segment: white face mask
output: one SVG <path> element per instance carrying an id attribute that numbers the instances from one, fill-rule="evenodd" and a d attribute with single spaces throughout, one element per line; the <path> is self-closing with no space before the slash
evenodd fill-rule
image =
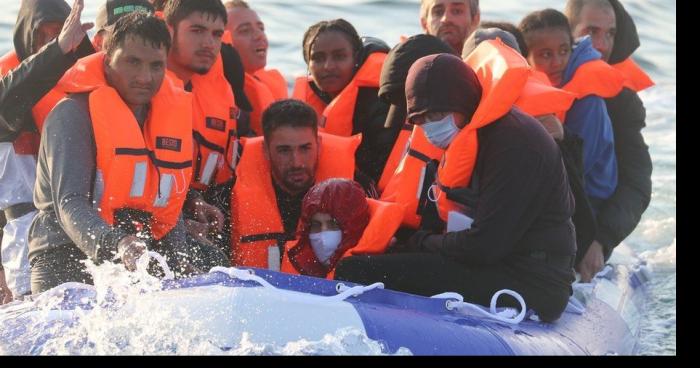
<path id="1" fill-rule="evenodd" d="M 450 113 L 440 120 L 426 123 L 421 126 L 427 139 L 434 145 L 442 149 L 446 149 L 455 137 L 460 131 L 456 126 L 454 118 L 454 114 Z"/>
<path id="2" fill-rule="evenodd" d="M 309 238 L 311 245 L 316 256 L 323 264 L 328 265 L 328 261 L 337 249 L 342 239 L 342 230 L 331 230 L 329 231 L 323 231 L 316 233 L 310 233 Z"/>

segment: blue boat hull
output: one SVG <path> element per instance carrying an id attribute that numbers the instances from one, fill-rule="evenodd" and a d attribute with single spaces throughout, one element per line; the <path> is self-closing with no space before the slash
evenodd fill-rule
<path id="1" fill-rule="evenodd" d="M 647 273 L 642 269 L 618 265 L 597 278 L 593 284 L 576 287 L 575 298 L 585 306 L 584 311 L 566 311 L 556 323 L 543 323 L 529 318 L 517 324 L 498 321 L 467 310 L 449 310 L 446 306 L 447 299 L 429 298 L 377 288 L 339 299 L 338 282 L 253 268 L 253 273 L 269 283 L 265 288 L 256 280 L 243 280 L 218 272 L 185 279 L 163 282 L 162 290 L 141 295 L 138 304 L 151 306 L 171 317 L 151 322 L 161 330 L 177 329 L 171 322 L 180 318 L 196 325 L 197 338 L 204 338 L 222 352 L 230 351 L 239 345 L 243 336 L 257 342 L 281 346 L 302 339 L 313 342 L 347 327 L 354 328 L 381 347 L 381 353 L 392 354 L 409 351 L 415 355 L 628 355 L 638 353 L 639 323 L 645 307 Z M 50 354 L 58 351 L 46 349 L 53 341 L 64 336 L 95 312 L 95 291 L 84 288 L 67 288 L 53 306 L 40 308 L 28 302 L 0 308 L 0 353 L 21 354 Z M 64 352 L 80 352 L 85 344 L 96 344 L 87 338 L 63 343 Z M 122 309 L 121 320 L 131 307 L 127 304 L 112 307 Z M 178 353 L 179 349 L 165 346 L 160 353 Z M 117 348 L 105 352 L 120 353 L 118 341 Z M 124 341 L 124 349 L 134 342 Z M 111 307 L 100 306 L 102 313 Z M 345 283 L 348 288 L 357 285 Z"/>

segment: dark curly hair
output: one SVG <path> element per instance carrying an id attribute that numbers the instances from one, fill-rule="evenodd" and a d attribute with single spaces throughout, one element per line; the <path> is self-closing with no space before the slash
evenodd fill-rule
<path id="1" fill-rule="evenodd" d="M 277 101 L 272 104 L 263 112 L 262 119 L 262 128 L 265 139 L 269 141 L 270 135 L 277 129 L 284 126 L 299 128 L 302 127 L 308 127 L 313 129 L 314 133 L 318 131 L 317 124 L 317 116 L 315 110 L 305 102 L 294 99 L 285 99 Z"/>
<path id="2" fill-rule="evenodd" d="M 115 23 L 111 35 L 106 39 L 103 47 L 107 55 L 111 55 L 115 50 L 123 45 L 127 36 L 136 36 L 151 44 L 155 49 L 164 46 L 168 52 L 171 46 L 171 38 L 166 25 L 164 21 L 154 16 L 141 12 L 132 12 L 118 19 Z"/>

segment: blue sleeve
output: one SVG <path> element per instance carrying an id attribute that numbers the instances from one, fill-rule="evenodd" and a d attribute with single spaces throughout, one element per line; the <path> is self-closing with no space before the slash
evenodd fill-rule
<path id="1" fill-rule="evenodd" d="M 589 197 L 604 199 L 612 195 L 617 185 L 617 167 L 614 146 L 614 137 L 611 123 L 604 100 L 597 96 L 588 96 L 575 102 L 567 113 L 565 124 L 565 128 L 583 139 L 583 155 L 585 190 Z"/>

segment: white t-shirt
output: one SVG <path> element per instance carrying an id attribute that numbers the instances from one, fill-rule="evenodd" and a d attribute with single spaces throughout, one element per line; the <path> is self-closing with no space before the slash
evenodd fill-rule
<path id="1" fill-rule="evenodd" d="M 20 155 L 16 154 L 12 142 L 0 142 L 0 210 L 5 209 L 15 204 L 29 202 L 33 202 L 33 190 L 36 178 L 36 166 L 37 164 L 35 155 Z"/>

